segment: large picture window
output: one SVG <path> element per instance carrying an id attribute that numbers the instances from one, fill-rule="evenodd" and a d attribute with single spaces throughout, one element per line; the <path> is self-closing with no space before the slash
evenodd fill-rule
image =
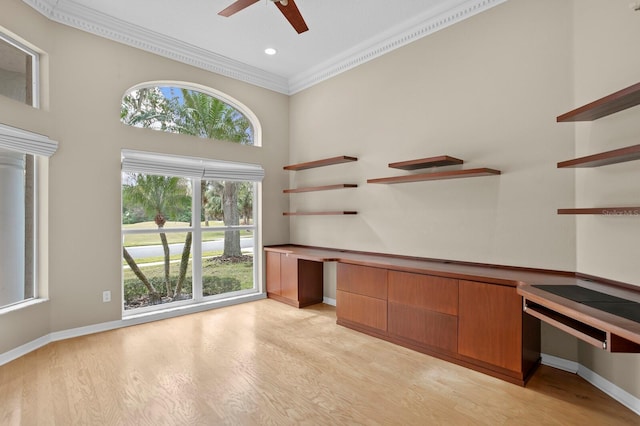
<path id="1" fill-rule="evenodd" d="M 130 151 L 123 151 L 122 194 L 123 286 L 125 315 L 257 292 L 256 240 L 259 230 L 256 219 L 257 193 L 264 172 L 260 166 Z"/>
<path id="2" fill-rule="evenodd" d="M 36 268 L 37 240 L 37 194 L 36 179 L 39 157 L 49 157 L 57 150 L 57 143 L 44 136 L 0 124 L 0 309 L 14 306 L 37 297 L 37 272 Z"/>

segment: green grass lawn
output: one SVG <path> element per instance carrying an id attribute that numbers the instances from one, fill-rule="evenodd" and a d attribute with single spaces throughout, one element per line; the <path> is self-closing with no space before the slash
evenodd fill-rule
<path id="1" fill-rule="evenodd" d="M 249 258 L 245 261 L 234 263 L 222 261 L 219 257 L 207 254 L 203 259 L 203 271 L 202 276 L 204 296 L 219 294 L 227 292 L 253 288 L 253 260 Z M 147 289 L 129 268 L 125 268 L 123 272 L 124 280 L 124 288 L 125 308 L 132 303 L 148 294 Z M 164 264 L 144 266 L 140 265 L 142 271 L 158 292 L 164 293 L 166 289 L 164 285 Z M 191 262 L 190 261 L 183 289 L 183 294 L 191 294 L 192 290 Z M 173 286 L 177 282 L 179 271 L 179 261 L 171 263 L 170 279 Z"/>

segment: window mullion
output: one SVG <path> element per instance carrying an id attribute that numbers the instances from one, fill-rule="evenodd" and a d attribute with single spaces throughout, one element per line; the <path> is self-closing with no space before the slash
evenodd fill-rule
<path id="1" fill-rule="evenodd" d="M 200 301 L 203 297 L 202 274 L 202 233 L 200 217 L 202 199 L 201 198 L 201 190 L 202 184 L 200 179 L 192 179 L 192 186 L 193 190 L 192 199 L 192 226 L 193 230 L 192 247 L 192 296 L 194 301 Z"/>

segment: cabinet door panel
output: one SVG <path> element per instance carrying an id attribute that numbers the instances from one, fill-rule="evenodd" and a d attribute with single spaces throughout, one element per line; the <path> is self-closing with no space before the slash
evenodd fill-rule
<path id="1" fill-rule="evenodd" d="M 459 354 L 492 364 L 506 369 L 518 372 L 522 371 L 522 298 L 516 293 L 516 289 L 512 287 L 466 281 L 460 280 L 459 285 L 459 323 L 458 346 Z"/>
<path id="2" fill-rule="evenodd" d="M 388 301 L 388 324 L 389 332 L 400 337 L 411 339 L 417 343 L 439 348 L 455 353 L 457 349 L 457 330 L 458 324 L 457 317 L 448 314 L 444 314 L 416 307 Z"/>
<path id="3" fill-rule="evenodd" d="M 337 270 L 337 289 L 340 290 L 386 300 L 387 298 L 387 270 L 385 269 L 356 265 L 338 263 Z"/>
<path id="4" fill-rule="evenodd" d="M 458 311 L 458 280 L 454 279 L 411 273 L 394 271 L 390 271 L 388 278 L 389 282 L 388 295 L 388 300 L 391 301 L 452 315 L 457 315 Z"/>
<path id="5" fill-rule="evenodd" d="M 298 262 L 298 299 L 301 305 L 305 305 L 322 302 L 323 298 L 323 263 L 321 262 L 299 259 Z"/>
<path id="6" fill-rule="evenodd" d="M 266 289 L 268 293 L 272 293 L 277 295 L 281 295 L 281 270 L 280 263 L 281 253 L 267 252 L 265 253 L 266 259 Z"/>
<path id="7" fill-rule="evenodd" d="M 281 255 L 281 296 L 294 301 L 298 301 L 298 258 L 294 256 Z"/>
<path id="8" fill-rule="evenodd" d="M 336 305 L 336 313 L 338 318 L 347 320 L 386 332 L 387 328 L 387 305 L 386 301 L 375 298 L 351 293 L 338 290 L 336 296 L 337 296 Z"/>

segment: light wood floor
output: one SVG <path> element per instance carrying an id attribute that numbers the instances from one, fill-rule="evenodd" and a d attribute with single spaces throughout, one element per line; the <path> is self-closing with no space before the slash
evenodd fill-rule
<path id="1" fill-rule="evenodd" d="M 376 425 L 501 425 L 639 425 L 639 417 L 575 375 L 542 366 L 525 389 L 335 325 L 335 310 L 325 304 L 299 310 L 271 300 L 257 302 L 56 342 L 0 367 L 0 425 L 281 425 L 298 424 L 321 425 L 363 424 Z"/>

